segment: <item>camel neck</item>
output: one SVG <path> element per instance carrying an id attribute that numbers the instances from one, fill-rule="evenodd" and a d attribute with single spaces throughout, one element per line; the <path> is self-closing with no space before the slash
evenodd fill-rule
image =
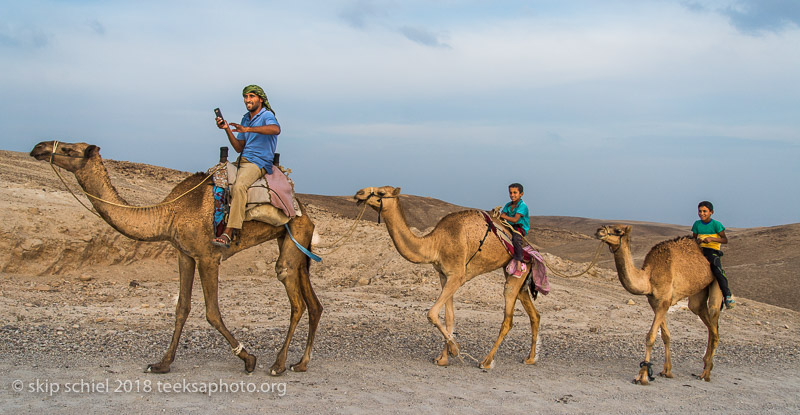
<path id="1" fill-rule="evenodd" d="M 431 263 L 436 259 L 427 254 L 431 252 L 429 238 L 416 236 L 408 226 L 398 198 L 387 199 L 383 200 L 383 209 L 382 214 L 390 236 L 398 252 L 407 260 L 413 263 Z"/>
<path id="2" fill-rule="evenodd" d="M 133 239 L 143 241 L 167 240 L 166 223 L 163 208 L 132 209 L 128 203 L 119 194 L 111 183 L 107 170 L 100 159 L 93 158 L 88 161 L 85 167 L 75 172 L 76 179 L 86 193 L 96 197 L 89 197 L 90 201 L 102 218 L 117 231 Z"/>
<path id="3" fill-rule="evenodd" d="M 620 281 L 624 288 L 630 293 L 640 295 L 647 295 L 651 293 L 652 289 L 649 278 L 643 270 L 636 267 L 632 257 L 629 240 L 628 238 L 623 238 L 620 242 L 620 246 L 614 253 L 615 263 Z"/>

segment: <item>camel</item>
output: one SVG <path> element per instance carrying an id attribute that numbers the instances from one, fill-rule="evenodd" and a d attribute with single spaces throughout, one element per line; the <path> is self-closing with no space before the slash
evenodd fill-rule
<path id="1" fill-rule="evenodd" d="M 441 332 L 445 341 L 444 349 L 439 357 L 433 360 L 439 366 L 448 366 L 448 355 L 459 356 L 459 346 L 454 339 L 454 314 L 453 297 L 458 288 L 476 276 L 501 268 L 505 274 L 504 296 L 505 300 L 504 317 L 498 337 L 493 347 L 478 366 L 483 369 L 494 368 L 494 357 L 502 341 L 513 325 L 514 307 L 518 299 L 530 318 L 532 337 L 531 351 L 524 364 L 534 364 L 536 360 L 536 347 L 540 316 L 534 305 L 531 297 L 524 290 L 526 278 L 511 277 L 505 270 L 505 265 L 512 258 L 495 235 L 487 235 L 487 224 L 479 210 L 470 210 L 452 213 L 442 218 L 430 233 L 420 238 L 409 229 L 398 197 L 402 189 L 389 186 L 376 188 L 372 187 L 359 190 L 354 197 L 358 204 L 366 203 L 384 217 L 389 234 L 400 255 L 410 262 L 432 264 L 439 274 L 442 291 L 427 315 L 428 320 Z M 445 327 L 440 323 L 439 312 L 445 306 Z M 530 274 L 529 269 L 523 277 Z"/>
<path id="2" fill-rule="evenodd" d="M 168 348 L 161 361 L 147 366 L 146 373 L 168 373 L 175 356 L 181 333 L 190 310 L 191 297 L 196 267 L 199 272 L 205 301 L 207 321 L 222 334 L 229 343 L 234 354 L 244 361 L 246 373 L 251 373 L 255 369 L 256 357 L 245 350 L 224 325 L 218 305 L 219 263 L 238 252 L 268 240 L 277 239 L 280 253 L 275 265 L 278 279 L 284 284 L 291 307 L 290 323 L 285 341 L 268 373 L 274 376 L 284 373 L 288 349 L 295 329 L 306 308 L 309 312 L 309 329 L 306 347 L 302 359 L 289 369 L 300 372 L 306 371 L 310 359 L 313 342 L 322 311 L 322 307 L 310 283 L 308 260 L 287 236 L 287 229 L 253 221 L 245 222 L 239 243 L 234 243 L 226 250 L 211 245 L 214 202 L 209 178 L 203 173 L 194 174 L 177 185 L 164 200 L 169 202 L 188 191 L 185 195 L 170 203 L 141 209 L 131 208 L 112 185 L 97 146 L 84 143 L 67 143 L 48 141 L 37 144 L 30 154 L 34 158 L 47 161 L 74 174 L 78 182 L 85 192 L 93 196 L 90 200 L 100 217 L 117 231 L 135 240 L 144 241 L 169 241 L 178 252 L 179 278 L 179 294 L 176 311 L 174 332 Z M 306 247 L 310 247 L 314 224 L 301 204 L 303 215 L 293 218 L 288 225 L 294 238 Z M 202 181 L 209 183 L 198 186 Z"/>
<path id="3" fill-rule="evenodd" d="M 665 350 L 665 361 L 664 368 L 660 375 L 669 378 L 673 378 L 670 345 L 670 333 L 667 327 L 666 317 L 668 308 L 684 298 L 689 298 L 689 309 L 701 319 L 708 329 L 708 341 L 704 359 L 704 369 L 699 378 L 710 381 L 714 353 L 719 341 L 719 318 L 722 301 L 722 294 L 711 271 L 709 264 L 695 240 L 688 236 L 662 242 L 654 246 L 646 256 L 641 269 L 635 267 L 630 250 L 631 225 L 618 225 L 603 226 L 597 230 L 595 236 L 607 244 L 613 253 L 616 267 L 621 284 L 629 292 L 636 295 L 645 295 L 654 313 L 654 320 L 646 338 L 646 354 L 634 383 L 646 385 L 652 380 L 650 357 L 660 327 Z"/>

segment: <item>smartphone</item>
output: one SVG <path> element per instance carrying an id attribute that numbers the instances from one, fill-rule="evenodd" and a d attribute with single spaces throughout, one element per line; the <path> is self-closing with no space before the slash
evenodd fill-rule
<path id="1" fill-rule="evenodd" d="M 215 108 L 214 111 L 216 117 L 220 118 L 224 120 L 224 119 L 221 112 L 219 108 Z"/>

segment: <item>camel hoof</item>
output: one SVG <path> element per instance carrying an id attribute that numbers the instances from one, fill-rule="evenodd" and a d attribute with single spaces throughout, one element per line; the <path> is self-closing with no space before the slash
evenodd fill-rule
<path id="1" fill-rule="evenodd" d="M 290 371 L 298 373 L 306 372 L 307 370 L 307 366 L 303 364 L 298 364 L 296 365 L 291 365 L 289 368 Z"/>
<path id="2" fill-rule="evenodd" d="M 533 357 L 535 358 L 529 358 L 525 360 L 524 359 L 524 364 L 528 365 L 532 365 L 536 363 L 538 360 L 538 356 Z"/>
<path id="3" fill-rule="evenodd" d="M 672 378 L 674 377 L 672 373 L 670 372 L 663 372 L 659 373 L 659 376 L 667 378 Z"/>
<path id="4" fill-rule="evenodd" d="M 495 366 L 495 361 L 493 360 L 487 365 L 485 362 L 480 362 L 482 363 L 478 366 L 482 369 L 485 370 L 490 370 L 494 368 Z"/>
<path id="5" fill-rule="evenodd" d="M 449 340 L 446 345 L 447 351 L 449 355 L 455 357 L 459 356 L 460 352 L 460 349 L 459 344 L 452 340 Z"/>
<path id="6" fill-rule="evenodd" d="M 169 373 L 170 371 L 170 367 L 168 366 L 162 367 L 161 364 L 152 364 L 148 365 L 144 372 L 145 373 L 151 373 L 162 374 Z"/>
<path id="7" fill-rule="evenodd" d="M 447 358 L 446 357 L 444 358 L 434 358 L 433 361 L 437 366 L 443 367 L 447 367 L 449 364 L 449 362 Z"/>
<path id="8" fill-rule="evenodd" d="M 284 369 L 280 369 L 276 368 L 272 367 L 274 368 L 270 368 L 269 375 L 272 376 L 279 376 L 285 373 L 285 367 Z"/>
<path id="9" fill-rule="evenodd" d="M 242 359 L 245 361 L 245 369 L 248 375 L 254 372 L 256 366 L 256 362 L 257 358 L 253 355 L 252 354 L 248 354 L 248 356 Z"/>

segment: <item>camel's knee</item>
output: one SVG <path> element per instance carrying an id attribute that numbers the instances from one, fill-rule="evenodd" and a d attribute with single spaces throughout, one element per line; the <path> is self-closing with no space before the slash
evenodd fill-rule
<path id="1" fill-rule="evenodd" d="M 511 322 L 510 319 L 508 322 L 504 322 L 503 324 L 503 328 L 505 331 L 509 331 L 513 328 L 514 324 L 512 320 Z"/>
<path id="2" fill-rule="evenodd" d="M 426 316 L 429 323 L 436 325 L 439 323 L 438 315 L 434 313 L 433 309 L 431 309 L 427 312 Z"/>
<path id="3" fill-rule="evenodd" d="M 280 260 L 276 262 L 275 269 L 277 277 L 279 281 L 284 281 L 290 274 L 291 269 L 289 265 L 286 261 Z"/>
<path id="4" fill-rule="evenodd" d="M 222 321 L 221 317 L 217 314 L 207 313 L 206 315 L 206 319 L 208 323 L 212 326 L 216 328 L 218 328 L 222 327 Z"/>
<path id="5" fill-rule="evenodd" d="M 187 303 L 188 304 L 182 304 L 180 301 L 176 306 L 176 320 L 185 320 L 187 319 L 189 315 L 191 310 L 191 306 Z"/>
<path id="6" fill-rule="evenodd" d="M 656 333 L 648 333 L 648 335 L 646 337 L 646 346 L 649 347 L 653 347 L 655 343 L 656 339 Z"/>

